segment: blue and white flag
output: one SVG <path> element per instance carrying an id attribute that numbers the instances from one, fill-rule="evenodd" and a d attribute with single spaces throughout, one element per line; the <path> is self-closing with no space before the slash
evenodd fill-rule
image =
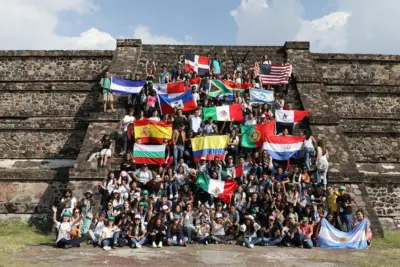
<path id="1" fill-rule="evenodd" d="M 368 249 L 367 238 L 366 230 L 368 226 L 368 221 L 364 220 L 349 232 L 343 232 L 338 230 L 329 223 L 326 219 L 322 219 L 320 231 L 318 237 L 317 243 L 319 247 L 328 248 L 351 249 Z"/>
<path id="2" fill-rule="evenodd" d="M 274 93 L 273 91 L 257 89 L 255 88 L 251 88 L 249 89 L 250 93 L 250 102 L 253 103 L 265 103 L 272 104 L 274 101 Z"/>
<path id="3" fill-rule="evenodd" d="M 144 86 L 145 82 L 144 80 L 140 80 L 136 81 L 132 80 L 128 80 L 112 76 L 111 80 L 111 84 L 110 89 L 111 89 L 113 93 L 125 95 L 134 94 L 138 94 Z"/>

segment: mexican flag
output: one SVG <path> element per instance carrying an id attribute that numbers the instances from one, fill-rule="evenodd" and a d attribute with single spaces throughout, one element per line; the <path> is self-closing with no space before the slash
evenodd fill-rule
<path id="1" fill-rule="evenodd" d="M 241 88 L 236 88 L 237 86 L 233 83 L 229 81 L 217 80 L 211 80 L 211 89 L 209 93 L 210 98 L 211 97 L 215 97 L 227 95 L 227 96 L 232 95 L 234 95 L 238 90 L 242 95 L 245 91 L 245 90 Z"/>
<path id="2" fill-rule="evenodd" d="M 241 165 L 239 165 L 234 167 L 228 168 L 226 168 L 222 169 L 221 176 L 222 180 L 226 180 L 227 175 L 229 175 L 234 179 L 238 177 L 239 177 L 243 176 L 244 172 L 243 171 L 243 166 Z"/>
<path id="3" fill-rule="evenodd" d="M 136 164 L 143 164 L 160 165 L 165 163 L 165 146 L 163 145 L 146 145 L 138 144 L 134 143 L 133 159 Z"/>
<path id="4" fill-rule="evenodd" d="M 263 142 L 264 136 L 268 136 L 275 135 L 275 120 L 271 120 L 271 121 L 262 124 L 252 125 L 242 125 L 241 128 L 242 137 L 241 140 L 241 144 L 243 147 L 252 148 L 261 147 L 263 146 Z"/>
<path id="5" fill-rule="evenodd" d="M 231 104 L 233 105 L 229 105 L 214 107 L 207 107 L 203 108 L 204 119 L 206 120 L 210 117 L 211 117 L 216 121 L 242 121 L 244 120 L 243 116 L 242 105 L 240 104 Z"/>
<path id="6" fill-rule="evenodd" d="M 230 203 L 231 198 L 235 191 L 237 187 L 237 182 L 233 180 L 231 181 L 221 181 L 213 179 L 210 178 L 207 174 L 202 172 L 197 179 L 197 185 L 202 189 L 210 194 L 211 194 L 220 199 L 227 204 Z"/>

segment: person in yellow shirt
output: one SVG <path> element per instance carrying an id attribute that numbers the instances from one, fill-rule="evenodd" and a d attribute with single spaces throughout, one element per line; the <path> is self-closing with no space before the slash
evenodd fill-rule
<path id="1" fill-rule="evenodd" d="M 339 195 L 338 188 L 328 187 L 328 190 L 329 194 L 327 198 L 327 202 L 330 213 L 331 211 L 334 215 L 335 220 L 336 219 L 338 214 L 338 208 L 336 200 Z"/>

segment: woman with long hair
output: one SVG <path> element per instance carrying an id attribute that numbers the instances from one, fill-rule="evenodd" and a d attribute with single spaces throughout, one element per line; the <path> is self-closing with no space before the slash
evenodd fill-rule
<path id="1" fill-rule="evenodd" d="M 325 142 L 321 141 L 318 141 L 317 152 L 316 160 L 317 174 L 317 184 L 323 183 L 324 189 L 326 189 L 327 181 L 327 176 L 329 164 L 328 161 L 328 153 Z"/>
<path id="2" fill-rule="evenodd" d="M 148 231 L 149 233 L 150 242 L 152 243 L 152 247 L 155 248 L 162 248 L 167 232 L 167 230 L 163 222 L 162 218 L 158 217 L 149 225 Z"/>
<path id="3" fill-rule="evenodd" d="M 52 208 L 53 212 L 53 221 L 56 228 L 57 229 L 57 233 L 56 246 L 60 248 L 65 248 L 78 247 L 85 239 L 85 237 L 78 237 L 74 239 L 71 238 L 71 230 L 73 226 L 78 223 L 81 219 L 79 215 L 75 220 L 71 220 L 72 214 L 67 210 L 63 212 L 61 216 L 62 220 L 60 223 L 56 218 L 57 208 L 53 206 Z"/>
<path id="4" fill-rule="evenodd" d="M 370 227 L 370 222 L 365 216 L 364 212 L 362 208 L 360 208 L 356 211 L 356 215 L 354 219 L 353 220 L 353 228 L 357 226 L 359 224 L 364 221 L 367 221 L 368 223 L 367 227 L 366 228 L 367 243 L 369 247 L 371 245 L 372 235 L 372 231 Z"/>
<path id="5" fill-rule="evenodd" d="M 119 231 L 121 230 L 116 226 L 115 225 L 115 221 L 114 217 L 109 217 L 107 222 L 107 226 L 103 228 L 102 233 L 101 231 L 100 237 L 98 243 L 102 246 L 104 250 L 108 251 L 109 250 L 117 248 L 115 247 L 118 243 Z"/>
<path id="6" fill-rule="evenodd" d="M 136 214 L 129 232 L 128 231 L 128 236 L 129 244 L 130 244 L 132 248 L 141 248 L 143 244 L 145 244 L 147 239 L 146 236 L 147 231 L 141 221 L 141 216 L 138 214 Z"/>
<path id="7" fill-rule="evenodd" d="M 180 246 L 185 247 L 186 245 L 187 239 L 183 234 L 183 227 L 181 223 L 181 216 L 175 213 L 173 222 L 169 224 L 169 226 L 167 232 L 167 244 L 170 246 Z M 178 204 L 177 207 L 179 207 Z"/>
<path id="8" fill-rule="evenodd" d="M 258 232 L 261 228 L 261 227 L 257 222 L 256 224 L 254 217 L 251 215 L 249 215 L 245 217 L 245 223 L 239 227 L 239 230 L 244 233 L 242 234 L 244 235 L 243 246 L 250 248 L 253 248 L 255 244 L 256 245 L 260 244 L 262 241 L 262 239 L 258 237 Z"/>

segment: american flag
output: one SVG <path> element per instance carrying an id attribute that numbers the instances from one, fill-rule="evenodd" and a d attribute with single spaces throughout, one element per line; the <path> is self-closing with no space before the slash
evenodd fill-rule
<path id="1" fill-rule="evenodd" d="M 255 68 L 256 73 L 256 75 L 258 71 L 260 82 L 261 84 L 266 85 L 287 84 L 288 84 L 288 80 L 291 74 L 291 72 L 292 68 L 290 64 L 275 64 L 271 65 L 263 64 L 258 64 L 258 67 Z"/>

